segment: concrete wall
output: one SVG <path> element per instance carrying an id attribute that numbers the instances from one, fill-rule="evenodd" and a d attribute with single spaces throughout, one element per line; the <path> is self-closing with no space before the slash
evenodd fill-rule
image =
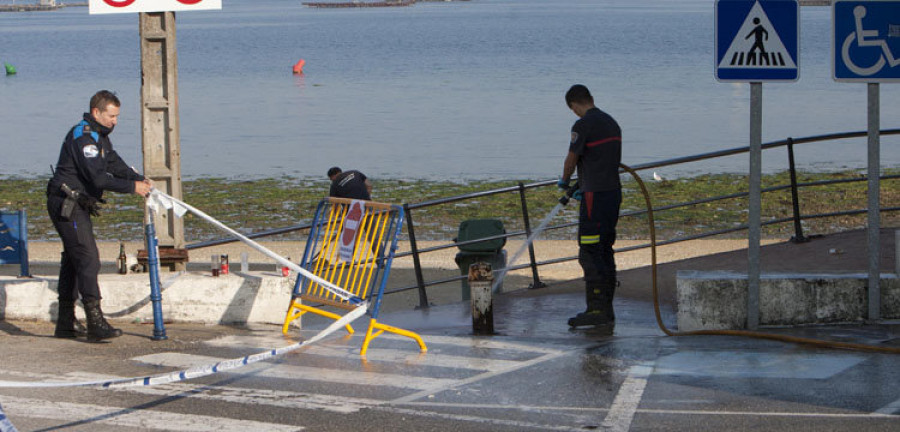
<path id="1" fill-rule="evenodd" d="M 789 325 L 825 323 L 860 322 L 867 316 L 867 274 L 762 274 L 760 282 L 760 325 Z M 679 271 L 677 275 L 677 322 L 679 331 L 687 331 L 711 329 L 745 329 L 747 316 L 747 275 L 735 272 Z M 881 314 L 884 319 L 900 319 L 900 282 L 895 274 L 882 274 L 880 286 L 881 292 Z"/>
<path id="2" fill-rule="evenodd" d="M 282 324 L 290 300 L 293 278 L 288 278 L 269 272 L 248 272 L 212 277 L 207 274 L 191 273 L 161 273 L 163 315 L 168 322 L 192 322 L 213 324 L 256 323 Z M 57 278 L 20 279 L 0 276 L 0 318 L 47 320 L 56 320 Z M 100 275 L 100 284 L 103 296 L 102 307 L 109 320 L 143 320 L 152 321 L 152 307 L 149 297 L 149 278 L 147 274 L 131 274 L 127 275 Z M 76 314 L 83 319 L 83 313 L 79 307 Z"/>

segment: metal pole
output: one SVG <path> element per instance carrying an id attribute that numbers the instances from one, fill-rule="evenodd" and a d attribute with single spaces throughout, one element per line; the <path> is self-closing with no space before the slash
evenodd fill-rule
<path id="1" fill-rule="evenodd" d="M 762 83 L 751 82 L 750 135 L 749 212 L 748 227 L 748 286 L 747 309 L 747 328 L 751 330 L 757 329 L 759 324 L 760 261 L 761 213 L 761 157 L 762 103 Z"/>
<path id="2" fill-rule="evenodd" d="M 880 320 L 880 303 L 881 298 L 880 287 L 880 193 L 880 142 L 879 138 L 880 116 L 879 83 L 868 83 L 868 231 L 869 272 L 868 279 L 868 319 L 873 320 Z"/>
<path id="3" fill-rule="evenodd" d="M 161 293 L 159 277 L 158 242 L 156 236 L 152 211 L 148 208 L 145 214 L 145 230 L 146 244 L 148 255 L 148 262 L 151 292 L 150 297 L 152 305 L 154 322 L 153 340 L 167 340 L 161 306 Z"/>
<path id="4" fill-rule="evenodd" d="M 807 242 L 809 239 L 804 236 L 801 221 L 796 173 L 795 162 L 793 147 L 793 140 L 790 136 L 787 140 L 787 144 L 789 163 L 789 168 L 791 191 L 792 204 L 795 234 L 790 241 L 794 243 L 800 243 Z"/>
<path id="5" fill-rule="evenodd" d="M 414 229 L 414 225 L 410 209 L 407 203 L 403 205 L 406 218 L 411 251 L 413 259 L 415 275 L 416 277 L 419 296 L 419 304 L 418 308 L 424 309 L 429 307 L 425 289 L 424 280 L 415 237 Z"/>
<path id="6" fill-rule="evenodd" d="M 526 234 L 526 239 L 531 238 L 530 220 L 527 205 L 524 185 L 522 181 L 518 183 L 519 189 L 519 193 L 523 216 L 524 226 Z M 540 280 L 537 267 L 533 243 L 532 241 L 528 245 L 530 260 L 530 264 L 532 271 L 533 281 L 529 289 L 542 288 L 547 286 Z"/>

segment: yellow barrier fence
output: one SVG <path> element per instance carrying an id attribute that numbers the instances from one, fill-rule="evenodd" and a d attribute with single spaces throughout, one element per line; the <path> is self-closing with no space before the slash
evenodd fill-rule
<path id="1" fill-rule="evenodd" d="M 360 355 L 364 356 L 371 341 L 385 331 L 415 339 L 423 353 L 428 349 L 419 334 L 377 322 L 377 318 L 396 248 L 404 216 L 402 207 L 385 203 L 329 197 L 319 203 L 300 266 L 326 281 L 346 290 L 352 297 L 338 295 L 327 287 L 301 275 L 297 279 L 282 329 L 284 334 L 288 333 L 290 323 L 309 312 L 337 320 L 341 315 L 322 309 L 326 307 L 351 310 L 363 303 L 367 303 L 368 312 L 371 317 Z M 355 332 L 349 324 L 345 327 L 350 334 Z"/>

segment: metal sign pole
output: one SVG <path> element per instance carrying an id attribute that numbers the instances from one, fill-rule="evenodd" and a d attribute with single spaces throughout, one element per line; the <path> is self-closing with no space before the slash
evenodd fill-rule
<path id="1" fill-rule="evenodd" d="M 868 83 L 868 90 L 868 218 L 867 243 L 869 259 L 868 290 L 868 320 L 880 320 L 880 284 L 880 176 L 880 120 L 879 83 Z"/>
<path id="2" fill-rule="evenodd" d="M 761 211 L 761 169 L 762 121 L 762 82 L 751 82 L 750 139 L 749 207 L 748 226 L 748 286 L 747 309 L 747 328 L 751 330 L 757 329 L 759 324 L 760 263 Z"/>

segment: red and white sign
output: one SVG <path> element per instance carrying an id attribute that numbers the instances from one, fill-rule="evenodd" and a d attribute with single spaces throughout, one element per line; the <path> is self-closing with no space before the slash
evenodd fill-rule
<path id="1" fill-rule="evenodd" d="M 365 201 L 359 200 L 353 200 L 347 213 L 344 221 L 343 230 L 339 239 L 339 258 L 345 262 L 352 262 L 355 243 L 358 229 L 364 215 L 364 205 Z"/>
<path id="2" fill-rule="evenodd" d="M 199 10 L 222 9 L 222 0 L 89 0 L 89 14 L 96 14 L 148 12 L 183 11 L 190 10 Z"/>

